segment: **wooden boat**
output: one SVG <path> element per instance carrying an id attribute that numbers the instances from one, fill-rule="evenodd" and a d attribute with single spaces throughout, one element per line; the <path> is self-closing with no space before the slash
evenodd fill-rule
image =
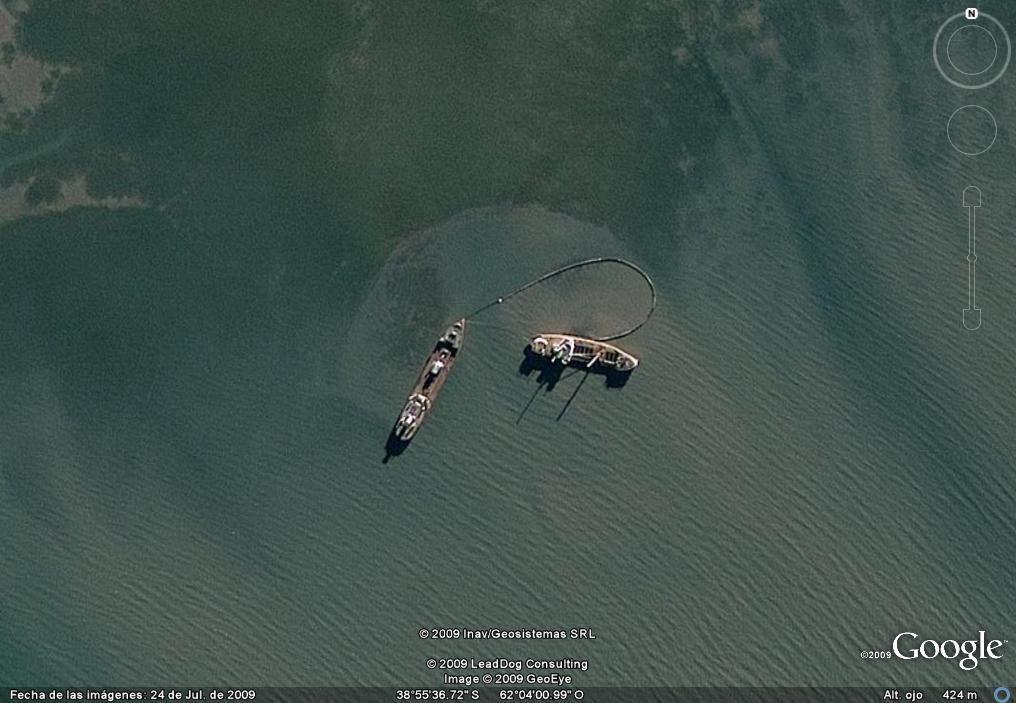
<path id="1" fill-rule="evenodd" d="M 582 365 L 588 368 L 601 367 L 605 369 L 621 372 L 630 372 L 637 367 L 639 360 L 629 353 L 611 344 L 573 335 L 561 334 L 541 334 L 531 338 L 529 346 L 533 353 L 548 358 L 553 362 L 565 365 Z"/>
<path id="2" fill-rule="evenodd" d="M 431 352 L 426 361 L 393 430 L 395 437 L 403 441 L 409 441 L 416 433 L 432 407 L 448 376 L 462 346 L 466 321 L 464 317 L 448 327 Z"/>

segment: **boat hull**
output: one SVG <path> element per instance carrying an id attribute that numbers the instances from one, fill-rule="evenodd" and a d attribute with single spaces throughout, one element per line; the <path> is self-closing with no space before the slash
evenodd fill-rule
<path id="1" fill-rule="evenodd" d="M 573 335 L 548 333 L 537 335 L 531 339 L 529 347 L 534 354 L 571 366 L 582 366 L 626 373 L 633 371 L 639 364 L 638 358 L 614 345 L 608 343 Z"/>
<path id="2" fill-rule="evenodd" d="M 393 435 L 400 441 L 407 442 L 414 437 L 430 412 L 458 357 L 464 339 L 465 325 L 465 318 L 459 320 L 449 327 L 438 341 L 424 363 L 408 399 L 392 431 Z"/>

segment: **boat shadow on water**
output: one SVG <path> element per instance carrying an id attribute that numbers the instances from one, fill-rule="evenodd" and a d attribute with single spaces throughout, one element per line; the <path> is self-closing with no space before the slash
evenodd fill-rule
<path id="1" fill-rule="evenodd" d="M 381 462 L 387 464 L 392 457 L 397 457 L 403 453 L 409 445 L 411 440 L 404 440 L 398 437 L 395 432 L 394 425 L 388 436 L 385 446 L 385 455 Z"/>
<path id="2" fill-rule="evenodd" d="M 534 353 L 530 347 L 526 347 L 523 358 L 518 368 L 518 373 L 526 378 L 536 374 L 537 387 L 518 416 L 515 424 L 519 424 L 538 395 L 542 388 L 546 394 L 553 391 L 559 381 L 577 374 L 584 375 L 566 402 L 556 419 L 561 420 L 582 387 L 591 375 L 602 376 L 605 380 L 604 385 L 609 388 L 622 388 L 628 381 L 632 372 L 622 372 L 601 367 L 587 368 L 570 366 L 569 367 L 553 362 L 547 357 Z"/>

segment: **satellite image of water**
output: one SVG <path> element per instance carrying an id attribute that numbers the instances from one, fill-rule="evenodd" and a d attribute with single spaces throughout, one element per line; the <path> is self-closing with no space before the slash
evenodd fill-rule
<path id="1" fill-rule="evenodd" d="M 1008 700 L 1016 681 L 1014 578 L 1016 483 L 1016 73 L 1009 70 L 1016 3 L 996 0 L 973 6 L 938 1 L 668 0 L 237 0 L 0 0 L 0 683 L 5 701 L 131 690 L 214 701 L 213 689 L 260 701 L 319 686 L 336 700 L 697 700 L 746 700 L 897 700 Z"/>

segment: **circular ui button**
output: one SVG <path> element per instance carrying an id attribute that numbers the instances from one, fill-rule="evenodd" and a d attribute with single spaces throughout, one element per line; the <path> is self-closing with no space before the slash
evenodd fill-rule
<path id="1" fill-rule="evenodd" d="M 965 24 L 954 30 L 946 43 L 946 54 L 949 64 L 957 71 L 965 76 L 978 76 L 988 71 L 994 64 L 998 55 L 998 44 L 991 32 L 982 25 L 974 24 Z"/>
<path id="2" fill-rule="evenodd" d="M 984 153 L 991 148 L 997 137 L 997 124 L 991 112 L 982 106 L 970 104 L 956 109 L 949 118 L 947 125 L 947 137 L 952 147 L 962 154 L 969 156 L 976 156 Z"/>
<path id="3" fill-rule="evenodd" d="M 978 89 L 991 85 L 1004 74 L 1011 60 L 1012 48 L 1010 39 L 1003 25 L 991 15 L 980 11 L 975 19 L 968 19 L 962 11 L 947 19 L 936 32 L 933 44 L 933 58 L 936 67 L 945 80 L 957 87 L 967 89 Z"/>

